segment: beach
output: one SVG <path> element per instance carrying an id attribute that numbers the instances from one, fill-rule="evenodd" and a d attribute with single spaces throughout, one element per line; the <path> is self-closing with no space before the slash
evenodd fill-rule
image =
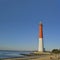
<path id="1" fill-rule="evenodd" d="M 37 52 L 25 51 L 6 51 L 2 50 L 4 51 L 0 51 L 0 60 L 60 60 L 60 54 L 56 54 L 49 52 Z"/>
<path id="2" fill-rule="evenodd" d="M 36 56 L 29 56 L 22 58 L 17 57 L 19 58 L 8 58 L 2 60 L 60 60 L 60 58 L 59 58 L 55 55 L 43 55 L 39 56 L 40 55 Z"/>

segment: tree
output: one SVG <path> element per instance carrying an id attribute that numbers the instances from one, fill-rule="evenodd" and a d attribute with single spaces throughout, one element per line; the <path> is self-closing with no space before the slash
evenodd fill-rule
<path id="1" fill-rule="evenodd" d="M 57 54 L 60 53 L 60 50 L 56 49 L 53 49 L 52 52 L 53 53 Z"/>

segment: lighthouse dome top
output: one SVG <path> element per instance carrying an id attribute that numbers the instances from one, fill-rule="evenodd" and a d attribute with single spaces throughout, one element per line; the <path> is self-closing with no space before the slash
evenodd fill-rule
<path id="1" fill-rule="evenodd" d="M 42 24 L 42 22 L 41 20 L 39 24 Z"/>

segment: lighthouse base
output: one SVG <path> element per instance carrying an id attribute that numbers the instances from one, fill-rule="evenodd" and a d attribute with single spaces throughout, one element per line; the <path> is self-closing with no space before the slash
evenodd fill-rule
<path id="1" fill-rule="evenodd" d="M 43 42 L 43 38 L 39 38 L 39 43 L 38 48 L 38 52 L 44 52 L 44 47 Z"/>
<path id="2" fill-rule="evenodd" d="M 34 54 L 39 54 L 37 55 L 44 54 L 52 54 L 49 52 L 34 52 Z"/>

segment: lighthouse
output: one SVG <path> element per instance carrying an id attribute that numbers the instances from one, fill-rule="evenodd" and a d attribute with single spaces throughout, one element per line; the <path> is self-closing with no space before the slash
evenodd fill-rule
<path id="1" fill-rule="evenodd" d="M 43 26 L 42 22 L 40 22 L 39 27 L 39 39 L 38 43 L 39 41 L 38 48 L 38 52 L 43 52 L 44 50 L 43 38 Z"/>

